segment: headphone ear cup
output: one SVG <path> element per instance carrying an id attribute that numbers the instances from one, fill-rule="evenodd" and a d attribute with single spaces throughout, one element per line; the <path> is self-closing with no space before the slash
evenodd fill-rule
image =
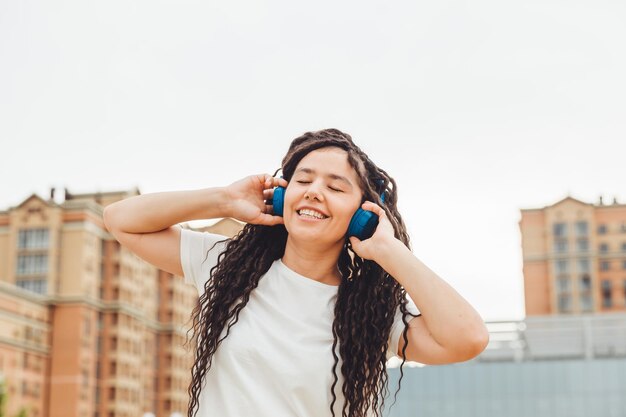
<path id="1" fill-rule="evenodd" d="M 273 214 L 276 216 L 283 216 L 284 200 L 285 191 L 286 191 L 285 187 L 279 186 L 274 188 L 273 199 Z"/>
<path id="2" fill-rule="evenodd" d="M 348 236 L 354 236 L 361 240 L 364 240 L 372 236 L 378 223 L 378 217 L 375 213 L 359 208 L 352 217 L 348 229 Z"/>

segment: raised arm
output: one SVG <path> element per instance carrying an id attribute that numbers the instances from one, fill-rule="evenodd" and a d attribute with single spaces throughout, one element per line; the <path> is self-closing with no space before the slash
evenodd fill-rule
<path id="1" fill-rule="evenodd" d="M 282 217 L 272 215 L 272 206 L 264 204 L 273 198 L 273 187 L 280 186 L 287 187 L 287 180 L 274 178 L 267 174 L 259 174 L 246 177 L 227 186 L 185 191 L 160 192 L 131 197 L 111 204 L 104 209 L 103 216 L 106 228 L 120 243 L 141 258 L 160 269 L 179 276 L 183 276 L 180 254 L 180 227 L 176 226 L 180 222 L 193 220 L 231 217 L 246 223 L 272 225 L 283 223 Z"/>
<path id="2" fill-rule="evenodd" d="M 179 276 L 183 276 L 180 258 L 180 227 L 176 224 L 192 220 L 229 217 L 229 201 L 225 186 L 186 191 L 160 192 L 136 196 L 113 203 L 105 208 L 103 214 L 105 226 L 114 237 L 124 246 L 141 258 L 160 269 Z"/>

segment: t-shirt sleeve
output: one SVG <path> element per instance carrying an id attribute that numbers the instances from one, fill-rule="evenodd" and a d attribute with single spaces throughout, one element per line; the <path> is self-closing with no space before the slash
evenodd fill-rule
<path id="1" fill-rule="evenodd" d="M 397 351 L 398 351 L 399 343 L 400 338 L 404 330 L 405 326 L 402 320 L 402 313 L 399 306 L 398 306 L 390 334 L 389 346 L 386 357 L 389 359 L 394 356 L 398 356 Z M 414 315 L 421 315 L 421 313 L 407 292 L 406 297 L 407 301 L 408 299 L 407 310 Z M 407 315 L 407 324 L 414 317 Z"/>
<path id="2" fill-rule="evenodd" d="M 228 237 L 207 232 L 202 232 L 181 228 L 180 256 L 184 277 L 184 282 L 193 285 L 197 288 L 199 295 L 203 294 L 205 282 L 209 279 L 211 269 L 217 264 L 218 256 L 225 248 L 227 243 Z"/>

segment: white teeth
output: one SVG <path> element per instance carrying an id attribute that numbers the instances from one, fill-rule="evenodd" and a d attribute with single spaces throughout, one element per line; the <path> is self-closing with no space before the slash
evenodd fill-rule
<path id="1" fill-rule="evenodd" d="M 326 218 L 325 216 L 318 212 L 311 210 L 307 209 L 303 209 L 299 211 L 300 216 L 301 215 L 304 215 L 315 218 L 322 219 Z"/>

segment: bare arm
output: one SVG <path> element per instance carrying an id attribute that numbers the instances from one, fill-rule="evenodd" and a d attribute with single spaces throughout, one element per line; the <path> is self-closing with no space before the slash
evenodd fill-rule
<path id="1" fill-rule="evenodd" d="M 371 201 L 366 201 L 361 208 L 374 212 L 380 218 L 374 236 L 362 241 L 356 237 L 349 238 L 357 255 L 375 261 L 405 289 L 422 314 L 409 320 L 408 341 L 405 359 L 426 364 L 439 364 L 466 361 L 478 356 L 486 347 L 489 341 L 489 332 L 478 312 L 453 288 L 417 258 L 403 242 L 395 237 L 393 227 L 382 207 Z M 401 350 L 405 345 L 401 336 L 398 347 L 398 355 L 401 356 Z"/>
<path id="2" fill-rule="evenodd" d="M 129 233 L 151 233 L 160 231 L 184 221 L 228 217 L 228 200 L 224 187 L 215 187 L 188 191 L 160 192 L 136 196 L 113 203 L 105 208 L 103 216 L 107 229 Z"/>
<path id="3" fill-rule="evenodd" d="M 180 244 L 181 228 L 175 225 L 184 221 L 225 217 L 229 216 L 227 205 L 228 201 L 224 188 L 218 187 L 194 190 L 152 193 L 133 197 L 116 202 L 108 206 L 104 210 L 103 215 L 105 226 L 118 242 L 141 258 L 160 269 L 182 277 L 183 273 L 180 257 Z"/>
<path id="4" fill-rule="evenodd" d="M 175 225 L 181 222 L 193 220 L 230 217 L 251 224 L 273 225 L 283 223 L 282 217 L 270 214 L 273 206 L 264 204 L 273 198 L 273 187 L 280 185 L 286 188 L 287 180 L 274 178 L 267 174 L 259 174 L 246 177 L 226 187 L 217 187 L 186 191 L 160 192 L 136 196 L 110 204 L 104 209 L 103 217 L 106 228 L 120 243 L 141 258 L 160 269 L 179 276 L 183 275 L 180 257 L 180 244 L 181 228 Z"/>
<path id="5" fill-rule="evenodd" d="M 423 315 L 409 320 L 407 360 L 428 364 L 439 364 L 466 361 L 478 356 L 486 347 L 489 341 L 489 333 L 479 313 L 453 288 L 423 263 L 400 240 L 395 239 L 382 249 L 378 259 L 381 266 L 404 287 Z M 399 342 L 399 353 L 404 345 L 402 336 Z"/>

